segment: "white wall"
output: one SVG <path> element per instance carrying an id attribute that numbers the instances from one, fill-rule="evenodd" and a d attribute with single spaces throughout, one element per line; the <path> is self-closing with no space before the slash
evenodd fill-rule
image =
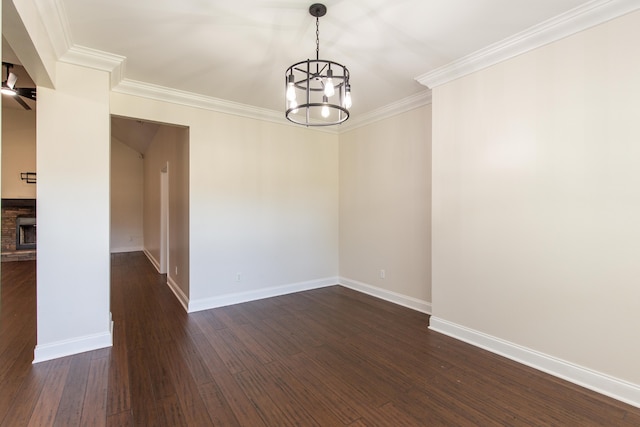
<path id="1" fill-rule="evenodd" d="M 110 223 L 110 247 L 112 253 L 138 251 L 143 250 L 143 156 L 119 140 L 111 137 L 111 168 L 110 191 L 111 218 Z"/>
<path id="2" fill-rule="evenodd" d="M 430 311 L 431 291 L 430 217 L 431 199 L 431 106 L 427 105 L 345 133 L 340 135 L 340 280 L 347 285 L 424 311 Z"/>
<path id="3" fill-rule="evenodd" d="M 637 334 L 640 321 L 640 149 L 640 56 L 637 49 L 640 38 L 640 13 L 636 12 L 436 88 L 433 93 L 433 312 L 435 320 L 444 320 L 455 331 L 458 326 L 552 357 L 545 360 L 567 369 L 561 362 L 567 362 L 579 374 L 604 383 L 617 378 L 624 397 L 640 406 L 640 341 Z"/>
<path id="4" fill-rule="evenodd" d="M 38 179 L 37 198 L 38 233 L 37 294 L 37 345 L 35 353 L 36 361 L 106 346 L 111 344 L 109 304 L 110 267 L 109 250 L 109 157 L 110 152 L 109 79 L 108 73 L 62 63 L 57 63 L 56 90 L 38 87 L 37 146 Z"/>
<path id="5" fill-rule="evenodd" d="M 34 110 L 29 110 L 9 108 L 2 108 L 2 198 L 35 199 L 36 195 L 36 185 L 27 183 L 21 179 L 20 172 L 36 172 L 36 114 Z M 4 96 L 2 102 L 15 102 Z"/>
<path id="6" fill-rule="evenodd" d="M 117 93 L 111 93 L 111 114 L 189 127 L 189 310 L 195 310 L 319 285 L 336 283 L 338 270 L 338 135 L 286 125 L 271 123 Z"/>

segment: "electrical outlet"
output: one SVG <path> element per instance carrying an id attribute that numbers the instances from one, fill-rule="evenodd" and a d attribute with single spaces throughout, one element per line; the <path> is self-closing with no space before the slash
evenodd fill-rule
<path id="1" fill-rule="evenodd" d="M 381 269 L 379 273 L 379 277 L 382 279 L 385 279 L 386 275 L 386 273 L 384 269 Z"/>

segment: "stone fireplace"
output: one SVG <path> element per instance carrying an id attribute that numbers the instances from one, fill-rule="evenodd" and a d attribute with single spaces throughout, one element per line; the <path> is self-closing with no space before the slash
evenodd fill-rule
<path id="1" fill-rule="evenodd" d="M 1 258 L 2 262 L 9 261 L 36 260 L 36 203 L 35 199 L 2 199 L 1 213 L 2 217 L 1 254 Z"/>

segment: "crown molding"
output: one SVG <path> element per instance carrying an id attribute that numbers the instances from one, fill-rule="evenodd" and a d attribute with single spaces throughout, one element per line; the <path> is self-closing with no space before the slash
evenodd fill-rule
<path id="1" fill-rule="evenodd" d="M 58 60 L 63 62 L 109 72 L 111 73 L 111 87 L 117 85 L 123 77 L 125 57 L 81 46 L 74 44 L 64 5 L 62 0 L 32 0 L 39 15 Z"/>
<path id="2" fill-rule="evenodd" d="M 62 0 L 32 0 L 37 9 L 43 24 L 58 58 L 65 54 L 73 45 L 73 42 L 66 12 Z"/>
<path id="3" fill-rule="evenodd" d="M 528 29 L 434 70 L 415 78 L 418 82 L 432 89 L 453 80 L 483 69 L 537 48 L 610 20 L 640 9 L 640 2 L 636 0 L 594 0 L 534 26 Z"/>
<path id="4" fill-rule="evenodd" d="M 165 102 L 239 116 L 254 119 L 275 123 L 282 125 L 299 126 L 286 120 L 282 112 L 243 104 L 212 97 L 151 84 L 127 79 L 124 79 L 111 89 L 115 92 Z M 323 132 L 337 134 L 337 130 L 326 127 L 310 127 L 307 129 Z"/>
<path id="5" fill-rule="evenodd" d="M 126 61 L 126 57 L 105 52 L 81 46 L 75 45 L 68 49 L 59 59 L 60 61 L 93 69 L 104 71 L 111 73 L 111 88 L 116 86 L 122 81 L 124 70 L 124 66 Z"/>
<path id="6" fill-rule="evenodd" d="M 253 106 L 166 87 L 128 79 L 123 79 L 111 89 L 115 92 L 165 102 L 249 118 L 285 125 L 299 127 L 299 125 L 291 123 L 285 119 L 282 112 Z M 355 129 L 402 113 L 431 103 L 431 90 L 423 91 L 362 115 L 357 118 L 350 118 L 348 122 L 335 127 L 308 127 L 309 130 L 337 134 Z"/>
<path id="7" fill-rule="evenodd" d="M 414 109 L 422 106 L 431 104 L 432 100 L 432 95 L 431 90 L 425 90 L 382 107 L 363 114 L 356 117 L 341 125 L 339 129 L 340 133 L 350 131 L 382 120 Z"/>

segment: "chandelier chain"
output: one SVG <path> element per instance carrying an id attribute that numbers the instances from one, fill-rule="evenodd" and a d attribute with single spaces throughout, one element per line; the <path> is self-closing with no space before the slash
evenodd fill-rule
<path id="1" fill-rule="evenodd" d="M 316 17 L 316 59 L 319 60 L 319 19 L 320 18 Z"/>

